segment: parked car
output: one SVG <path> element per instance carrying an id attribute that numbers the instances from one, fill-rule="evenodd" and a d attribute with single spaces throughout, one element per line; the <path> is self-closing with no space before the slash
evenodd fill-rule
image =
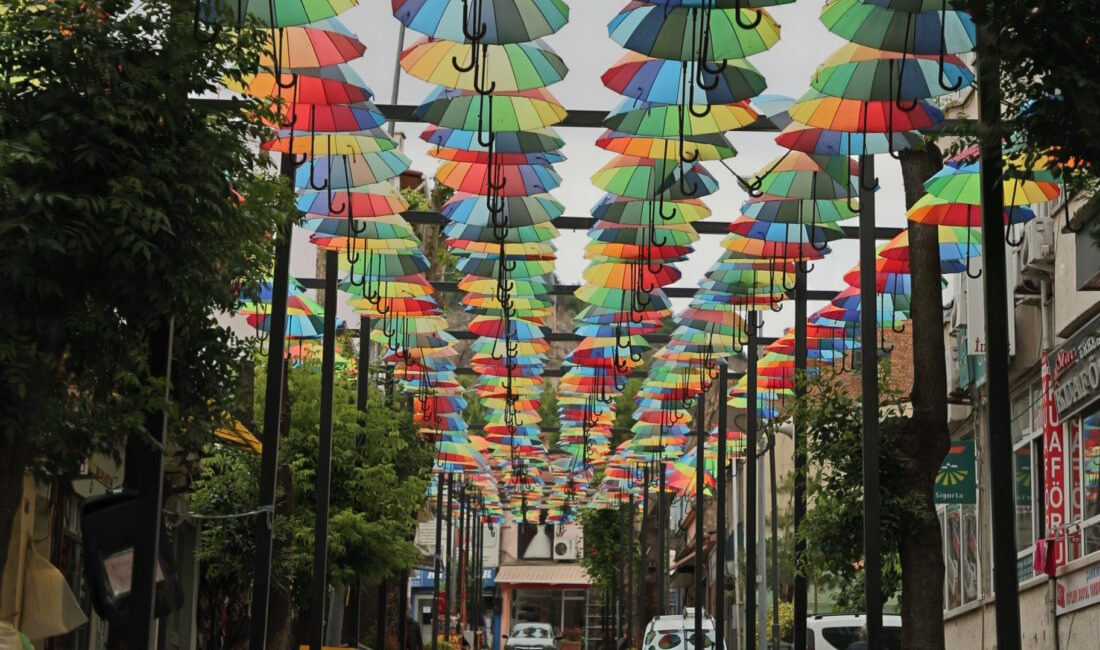
<path id="1" fill-rule="evenodd" d="M 647 624 L 643 638 L 641 650 L 697 650 L 694 643 L 695 629 L 695 608 L 685 608 L 683 614 L 659 616 L 653 619 Z M 715 638 L 715 629 L 714 620 L 704 612 L 703 617 L 703 629 L 705 639 L 702 650 L 714 650 Z"/>
<path id="2" fill-rule="evenodd" d="M 807 617 L 807 650 L 847 650 L 848 646 L 862 638 L 866 621 L 866 614 L 825 614 Z M 894 615 L 883 615 L 883 650 L 901 650 L 901 617 Z"/>
<path id="3" fill-rule="evenodd" d="M 512 628 L 510 634 L 506 636 L 505 650 L 557 650 L 561 637 L 555 634 L 553 627 L 546 623 L 516 623 Z"/>

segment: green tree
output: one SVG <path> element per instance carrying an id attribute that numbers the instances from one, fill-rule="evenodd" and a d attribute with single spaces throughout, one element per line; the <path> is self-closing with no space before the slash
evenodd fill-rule
<path id="1" fill-rule="evenodd" d="M 862 423 L 860 403 L 837 378 L 826 372 L 811 377 L 807 383 L 807 397 L 793 405 L 792 416 L 806 427 L 805 444 L 812 481 L 816 486 L 798 533 L 806 543 L 805 563 L 825 586 L 835 589 L 837 608 L 865 612 L 864 574 L 862 563 L 863 536 Z M 882 405 L 879 426 L 881 436 L 880 475 L 882 521 L 879 531 L 883 555 L 882 602 L 895 597 L 900 589 L 902 576 L 898 552 L 900 539 L 907 533 L 906 525 L 920 509 L 915 499 L 903 491 L 897 477 L 901 474 L 903 461 L 897 449 L 897 438 L 905 423 L 902 413 L 900 396 L 887 384 L 888 368 L 880 378 Z"/>
<path id="2" fill-rule="evenodd" d="M 144 436 L 144 413 L 163 405 L 164 382 L 152 379 L 147 360 L 150 333 L 175 322 L 170 438 L 174 445 L 194 448 L 219 422 L 236 389 L 235 370 L 246 349 L 216 317 L 236 309 L 240 287 L 254 286 L 271 266 L 269 233 L 281 231 L 294 206 L 288 186 L 256 170 L 267 168 L 267 159 L 254 153 L 252 143 L 267 136 L 260 102 L 241 99 L 231 110 L 187 99 L 214 91 L 225 74 L 238 78 L 255 70 L 266 33 L 247 24 L 234 38 L 234 47 L 206 47 L 193 41 L 190 0 L 148 0 L 138 12 L 122 0 L 9 0 L 0 16 L 0 282 L 5 318 L 0 319 L 0 541 L 0 568 L 5 555 L 26 469 L 64 478 L 93 450 L 115 452 L 129 436 Z"/>
<path id="3" fill-rule="evenodd" d="M 432 457 L 432 448 L 414 433 L 408 411 L 388 406 L 378 390 L 371 393 L 366 412 L 356 410 L 354 381 L 338 375 L 334 384 L 333 451 L 329 533 L 328 579 L 332 582 L 377 584 L 404 568 L 411 568 L 420 553 L 411 542 L 416 524 L 415 514 L 424 499 Z M 307 610 L 312 569 L 316 464 L 319 435 L 320 376 L 318 363 L 291 368 L 288 376 L 291 419 L 288 436 L 281 447 L 280 463 L 290 469 L 292 495 L 281 493 L 278 501 L 294 500 L 293 513 L 287 518 L 276 518 L 276 532 L 282 542 L 275 557 L 277 586 L 290 592 L 298 609 Z M 259 474 L 257 456 L 216 446 L 204 463 L 191 495 L 195 511 L 211 516 L 254 510 L 259 499 L 254 477 Z M 207 581 L 218 585 L 226 593 L 242 593 L 251 582 L 251 558 L 254 552 L 251 519 L 223 519 L 205 523 L 198 553 Z M 262 392 L 256 396 L 258 410 L 264 401 Z"/>
<path id="4" fill-rule="evenodd" d="M 626 549 L 622 542 L 620 533 L 623 522 L 628 516 L 627 508 L 615 509 L 586 509 L 582 511 L 580 519 L 583 527 L 584 553 L 581 558 L 581 563 L 592 582 L 607 597 L 615 588 L 619 575 L 619 566 L 624 553 L 630 553 L 628 561 L 636 561 L 639 550 L 634 535 L 628 529 Z"/>

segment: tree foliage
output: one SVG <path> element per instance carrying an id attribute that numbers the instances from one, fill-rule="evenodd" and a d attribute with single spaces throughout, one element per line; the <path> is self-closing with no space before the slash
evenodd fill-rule
<path id="1" fill-rule="evenodd" d="M 811 480 L 816 486 L 809 498 L 809 508 L 797 534 L 806 542 L 805 566 L 812 568 L 822 583 L 836 590 L 836 605 L 840 610 L 865 611 L 863 556 L 863 470 L 861 401 L 830 373 L 821 373 L 807 379 L 807 397 L 793 405 L 792 414 L 807 430 L 805 441 Z M 902 491 L 896 478 L 900 475 L 902 459 L 897 451 L 896 438 L 905 420 L 899 395 L 888 385 L 889 369 L 885 366 L 880 374 L 880 477 L 881 525 L 879 530 L 882 552 L 882 602 L 895 597 L 900 591 L 901 575 L 898 548 L 900 536 L 905 534 L 904 517 L 920 509 Z"/>
<path id="2" fill-rule="evenodd" d="M 334 387 L 333 450 L 329 532 L 329 580 L 349 584 L 360 578 L 366 583 L 377 583 L 401 569 L 411 567 L 420 553 L 411 542 L 416 522 L 415 513 L 424 499 L 432 457 L 431 448 L 414 433 L 408 411 L 388 406 L 377 390 L 372 392 L 365 414 L 356 410 L 354 381 L 338 375 Z M 289 371 L 290 432 L 280 448 L 280 463 L 290 468 L 295 506 L 292 517 L 276 519 L 276 534 L 289 541 L 287 553 L 276 555 L 274 575 L 302 607 L 307 602 L 312 569 L 316 464 L 319 440 L 320 375 L 318 363 L 295 366 Z M 203 471 L 192 492 L 193 509 L 204 514 L 221 515 L 250 511 L 258 504 L 258 457 L 218 446 L 203 464 Z M 245 586 L 250 583 L 254 548 L 252 519 L 214 520 L 204 525 L 198 554 L 208 578 L 236 581 Z M 263 403 L 262 391 L 257 397 L 257 407 Z"/>
<path id="3" fill-rule="evenodd" d="M 630 516 L 626 507 L 615 509 L 584 509 L 581 515 L 581 521 L 583 528 L 584 552 L 581 558 L 581 563 L 593 584 L 605 594 L 611 594 L 618 580 L 620 564 L 624 555 L 628 554 L 628 566 L 634 566 L 639 550 L 635 537 L 627 524 L 626 549 L 621 536 L 623 521 Z"/>
<path id="4" fill-rule="evenodd" d="M 170 437 L 175 444 L 194 447 L 219 421 L 235 390 L 234 372 L 246 349 L 216 317 L 237 307 L 239 288 L 256 284 L 269 268 L 272 254 L 269 239 L 294 212 L 290 188 L 264 173 L 266 158 L 254 153 L 251 143 L 267 134 L 260 103 L 244 99 L 232 111 L 188 99 L 214 91 L 223 75 L 240 76 L 256 69 L 265 33 L 245 25 L 232 47 L 203 47 L 192 39 L 191 1 L 148 0 L 139 11 L 120 0 L 11 0 L 0 15 L 0 296 L 6 315 L 0 324 L 0 443 L 7 451 L 0 460 L 0 476 L 19 481 L 28 465 L 52 476 L 71 474 L 90 450 L 115 451 L 127 436 L 142 435 L 146 410 L 163 406 L 164 383 L 151 378 L 147 358 L 150 332 L 175 324 Z M 4 558 L 14 504 L 20 493 L 5 481 L 0 487 L 0 561 Z"/>

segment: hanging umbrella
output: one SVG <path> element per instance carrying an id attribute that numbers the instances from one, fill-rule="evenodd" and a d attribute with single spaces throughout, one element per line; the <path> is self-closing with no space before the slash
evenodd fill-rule
<path id="1" fill-rule="evenodd" d="M 487 164 L 491 162 L 502 165 L 516 165 L 529 164 L 550 165 L 562 162 L 566 160 L 565 156 L 558 152 L 510 153 L 499 153 L 494 151 L 490 157 L 489 151 L 472 151 L 455 148 L 434 147 L 428 151 L 428 155 L 438 159 L 457 162 Z"/>
<path id="2" fill-rule="evenodd" d="M 443 127 L 472 131 L 495 132 L 527 131 L 560 123 L 567 113 L 559 102 L 545 89 L 508 92 L 498 92 L 485 96 L 473 91 L 466 91 L 437 88 L 413 111 L 416 118 Z"/>
<path id="3" fill-rule="evenodd" d="M 275 138 L 262 142 L 262 148 L 266 150 L 305 155 L 311 157 L 336 155 L 355 156 L 389 151 L 397 148 L 397 143 L 382 130 L 376 128 L 364 131 L 352 132 L 316 133 L 283 129 L 278 131 Z"/>
<path id="4" fill-rule="evenodd" d="M 741 214 L 754 220 L 787 223 L 803 223 L 810 224 L 833 223 L 856 217 L 858 213 L 853 210 L 847 199 L 823 200 L 784 198 L 765 194 L 748 200 L 742 205 Z"/>
<path id="5" fill-rule="evenodd" d="M 697 198 L 711 194 L 717 190 L 717 181 L 699 164 L 685 164 L 657 159 L 640 158 L 620 155 L 610 161 L 592 176 L 593 184 L 604 190 L 620 196 L 638 199 L 654 199 L 658 196 L 674 200 Z"/>
<path id="6" fill-rule="evenodd" d="M 300 166 L 295 173 L 295 186 L 301 188 L 311 187 L 310 179 L 326 179 L 329 189 L 336 190 L 369 185 L 394 178 L 410 168 L 412 163 L 408 157 L 396 150 L 349 156 L 319 156 L 311 159 L 309 164 Z"/>
<path id="7" fill-rule="evenodd" d="M 474 253 L 465 255 L 455 262 L 457 270 L 462 273 L 484 277 L 495 278 L 500 275 L 500 261 L 499 255 Z M 507 264 L 515 266 L 507 271 L 510 278 L 520 279 L 543 276 L 554 270 L 554 260 L 533 260 L 522 258 L 506 258 Z"/>
<path id="8" fill-rule="evenodd" d="M 604 85 L 618 93 L 634 99 L 657 104 L 673 104 L 684 103 L 685 98 L 692 98 L 699 104 L 730 104 L 755 97 L 765 90 L 766 82 L 763 75 L 746 59 L 732 59 L 715 74 L 705 70 L 700 74 L 698 61 L 677 61 L 653 58 L 633 52 L 629 52 L 601 76 Z M 705 81 L 705 85 L 691 84 L 700 75 Z"/>
<path id="9" fill-rule="evenodd" d="M 886 133 L 861 133 L 833 130 L 810 126 L 792 121 L 775 139 L 779 145 L 786 148 L 813 154 L 826 155 L 871 155 L 908 150 L 916 147 L 923 142 L 923 137 L 917 131 L 898 131 Z"/>
<path id="10" fill-rule="evenodd" d="M 373 92 L 364 85 L 357 75 L 345 65 L 320 68 L 299 69 L 295 71 L 296 81 L 290 88 L 282 85 L 286 81 L 270 72 L 260 72 L 240 80 L 228 78 L 223 79 L 224 85 L 230 90 L 255 97 L 279 99 L 286 104 L 313 104 L 320 105 L 343 104 L 355 104 L 372 100 Z"/>
<path id="11" fill-rule="evenodd" d="M 917 13 L 899 11 L 885 6 L 878 6 L 858 0 L 828 0 L 820 16 L 821 21 L 830 31 L 847 40 L 877 49 L 915 54 L 936 55 L 941 53 L 954 54 L 972 51 L 976 44 L 976 28 L 969 15 L 961 11 L 944 9 Z"/>
<path id="12" fill-rule="evenodd" d="M 368 219 L 357 219 L 353 221 L 343 218 L 326 218 L 306 219 L 300 224 L 303 229 L 321 237 L 334 237 L 367 240 L 398 240 L 387 242 L 378 242 L 386 244 L 402 243 L 408 245 L 403 247 L 415 247 L 420 245 L 420 241 L 410 225 L 399 215 L 395 214 Z"/>
<path id="13" fill-rule="evenodd" d="M 633 0 L 607 25 L 611 38 L 624 48 L 657 58 L 686 61 L 715 61 L 744 58 L 767 50 L 779 41 L 779 26 L 766 11 L 756 12 L 744 9 L 711 9 L 703 11 L 688 7 L 664 7 Z M 752 30 L 741 27 L 755 22 L 758 16 L 761 20 Z M 705 42 L 699 42 L 702 31 L 708 32 Z"/>
<path id="14" fill-rule="evenodd" d="M 534 225 L 550 222 L 564 213 L 564 206 L 548 194 L 533 194 L 528 196 L 510 196 L 501 198 L 502 212 L 496 219 L 511 228 Z M 493 226 L 493 216 L 488 208 L 484 197 L 461 192 L 457 192 L 442 206 L 440 213 L 450 221 L 483 227 Z"/>
<path id="15" fill-rule="evenodd" d="M 773 240 L 748 237 L 732 234 L 722 240 L 722 245 L 726 250 L 746 256 L 757 257 L 768 257 L 793 260 L 811 260 L 823 258 L 829 251 L 827 247 L 823 250 L 818 250 L 813 242 L 805 241 L 792 241 L 785 239 Z"/>
<path id="16" fill-rule="evenodd" d="M 781 223 L 765 221 L 758 221 L 744 217 L 740 217 L 731 222 L 728 228 L 728 232 L 745 237 L 767 241 L 795 243 L 809 243 L 813 244 L 845 238 L 844 231 L 830 224 L 823 224 L 816 226 L 805 224 Z"/>
<path id="17" fill-rule="evenodd" d="M 736 151 L 723 134 L 718 133 L 702 135 L 685 136 L 682 140 L 675 138 L 640 136 L 622 132 L 608 130 L 598 138 L 596 144 L 603 149 L 624 155 L 648 158 L 677 159 L 682 155 L 688 159 L 706 161 L 730 158 L 736 155 Z"/>
<path id="18" fill-rule="evenodd" d="M 559 232 L 552 223 L 546 223 L 533 226 L 509 226 L 503 240 L 506 244 L 547 242 L 552 240 L 558 236 Z M 447 240 L 468 240 L 483 243 L 501 242 L 500 234 L 495 232 L 493 228 L 459 223 L 451 223 L 444 227 L 443 234 Z"/>
<path id="19" fill-rule="evenodd" d="M 929 103 L 917 100 L 911 111 L 908 106 L 902 107 L 893 99 L 868 101 L 859 99 L 851 99 L 825 95 L 811 90 L 790 108 L 789 115 L 796 121 L 810 126 L 837 131 L 844 131 L 863 134 L 921 130 L 929 128 L 942 122 L 944 118 L 943 112 Z"/>
<path id="20" fill-rule="evenodd" d="M 946 166 L 925 182 L 925 191 L 944 201 L 974 205 L 980 205 L 981 191 L 980 166 L 977 161 L 956 167 L 950 165 Z M 1031 180 L 1019 178 L 1005 178 L 1002 180 L 1005 204 L 1009 206 L 1044 203 L 1057 198 L 1060 189 L 1057 182 Z"/>
<path id="21" fill-rule="evenodd" d="M 493 147 L 496 153 L 535 153 L 556 151 L 563 146 L 564 142 L 552 127 L 518 131 L 495 132 Z M 422 140 L 441 148 L 455 148 L 470 151 L 487 151 L 487 146 L 480 143 L 476 126 L 471 130 L 430 126 L 424 130 L 420 136 Z"/>
<path id="22" fill-rule="evenodd" d="M 357 5 L 357 0 L 247 0 L 245 4 L 247 13 L 257 18 L 262 24 L 277 27 L 300 25 L 322 21 L 336 16 Z M 228 4 L 223 7 L 227 11 L 241 11 L 241 2 L 235 5 Z M 238 24 L 243 20 L 238 17 Z"/>
<path id="23" fill-rule="evenodd" d="M 583 273 L 583 277 L 587 282 L 601 286 L 622 289 L 639 286 L 652 287 L 663 287 L 672 284 L 681 277 L 681 273 L 674 266 L 666 264 L 660 265 L 655 273 L 646 264 L 637 272 L 629 264 L 609 263 L 595 263 L 586 268 Z"/>
<path id="24" fill-rule="evenodd" d="M 847 199 L 854 191 L 851 180 L 859 176 L 858 164 L 846 156 L 813 156 L 799 151 L 790 151 L 766 164 L 754 177 L 751 184 L 756 192 L 786 198 L 827 200 L 834 199 Z"/>
<path id="25" fill-rule="evenodd" d="M 976 228 L 981 226 L 981 212 L 979 203 L 955 202 L 940 198 L 932 194 L 924 194 L 907 212 L 908 219 L 919 223 Z M 1005 225 L 1027 222 L 1035 217 L 1035 212 L 1023 205 L 1011 205 L 1004 209 Z M 1009 199 L 1012 195 L 1006 191 L 1005 198 Z M 1006 179 L 1005 183 L 1011 182 Z"/>
<path id="26" fill-rule="evenodd" d="M 402 53 L 400 59 L 400 66 L 412 76 L 427 82 L 449 88 L 472 91 L 491 88 L 495 91 L 520 91 L 546 87 L 563 80 L 569 70 L 563 60 L 547 45 L 539 41 L 532 43 L 511 43 L 503 45 L 482 45 L 423 37 Z M 479 48 L 480 65 L 467 67 L 475 48 Z"/>
<path id="27" fill-rule="evenodd" d="M 269 44 L 260 58 L 260 66 L 268 68 L 317 68 L 344 63 L 362 56 L 367 47 L 339 21 L 333 19 L 321 21 L 305 21 L 313 24 L 304 27 L 304 22 L 294 26 L 286 26 L 270 30 Z"/>
<path id="28" fill-rule="evenodd" d="M 714 134 L 739 129 L 754 123 L 758 117 L 747 102 L 708 105 L 708 110 L 703 111 L 701 106 L 686 107 L 673 104 L 658 104 L 632 99 L 625 99 L 604 120 L 604 124 L 610 129 L 641 136 L 658 137 L 692 136 Z"/>
<path id="29" fill-rule="evenodd" d="M 600 242 L 628 244 L 641 247 L 652 245 L 659 246 L 672 246 L 677 247 L 688 246 L 699 240 L 699 236 L 690 224 L 663 224 L 658 221 L 652 227 L 646 226 L 633 226 L 618 224 L 611 222 L 597 221 L 593 228 L 588 231 L 591 241 Z"/>
<path id="30" fill-rule="evenodd" d="M 811 86 L 822 93 L 830 96 L 873 101 L 908 101 L 940 96 L 974 83 L 974 75 L 962 60 L 952 54 L 944 55 L 942 67 L 938 55 L 905 54 L 874 49 L 853 43 L 841 47 L 821 64 L 811 80 Z M 954 84 L 959 83 L 953 90 L 940 85 L 941 73 Z"/>
<path id="31" fill-rule="evenodd" d="M 496 196 L 526 196 L 543 193 L 557 188 L 561 182 L 561 177 L 548 165 L 492 165 L 452 161 L 442 164 L 436 172 L 436 177 L 441 183 L 458 191 L 468 193 L 485 195 L 490 194 L 490 182 L 500 186 L 494 190 Z"/>
<path id="32" fill-rule="evenodd" d="M 270 123 L 271 127 L 311 133 L 319 132 L 358 131 L 371 129 L 381 125 L 387 120 L 373 103 L 369 101 L 351 105 L 284 104 L 275 107 L 278 116 Z"/>
<path id="33" fill-rule="evenodd" d="M 981 233 L 975 229 L 966 227 L 938 226 L 938 230 L 941 273 L 957 273 L 966 270 L 968 259 L 981 257 Z M 884 246 L 879 253 L 888 263 L 898 263 L 900 266 L 885 266 L 890 269 L 907 272 L 909 268 L 909 250 L 908 230 L 904 230 Z"/>
<path id="34" fill-rule="evenodd" d="M 467 11 L 466 5 L 448 0 L 391 0 L 393 15 L 407 27 L 432 37 L 459 42 L 468 40 L 467 32 L 482 32 L 478 38 L 479 42 L 493 44 L 529 42 L 556 32 L 568 21 L 570 7 L 562 0 L 474 0 L 472 11 Z M 476 12 L 480 25 L 470 25 L 469 14 Z"/>
<path id="35" fill-rule="evenodd" d="M 408 204 L 391 183 L 384 182 L 355 188 L 346 188 L 342 191 L 318 190 L 301 191 L 296 203 L 297 210 L 308 214 L 336 217 L 352 215 L 356 217 L 365 218 L 399 214 L 409 208 Z"/>
<path id="36" fill-rule="evenodd" d="M 665 201 L 660 204 L 650 201 L 625 198 L 612 194 L 605 194 L 591 210 L 591 214 L 600 220 L 631 225 L 647 225 L 663 206 L 666 214 L 661 216 L 663 223 L 669 224 L 678 223 L 690 223 L 709 217 L 712 211 L 699 199 L 684 199 L 673 201 Z"/>

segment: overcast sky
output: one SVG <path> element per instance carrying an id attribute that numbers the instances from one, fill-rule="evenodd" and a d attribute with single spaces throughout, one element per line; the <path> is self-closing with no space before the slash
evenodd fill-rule
<path id="1" fill-rule="evenodd" d="M 571 7 L 570 22 L 557 33 L 544 39 L 565 61 L 571 70 L 564 81 L 549 87 L 567 109 L 613 110 L 622 97 L 604 87 L 599 77 L 625 53 L 607 34 L 607 23 L 626 3 L 621 0 L 566 0 Z M 803 94 L 817 65 L 845 42 L 827 31 L 818 19 L 822 0 L 800 0 L 796 3 L 773 8 L 770 12 L 782 27 L 781 40 L 772 50 L 750 58 L 769 83 L 767 94 L 797 97 Z M 368 46 L 365 56 L 352 64 L 375 93 L 377 103 L 417 104 L 433 87 L 402 72 L 397 98 L 392 93 L 400 27 L 387 0 L 368 0 L 339 17 Z M 558 128 L 566 143 L 563 152 L 568 160 L 554 167 L 564 180 L 552 194 L 566 206 L 566 215 L 585 216 L 603 192 L 591 184 L 590 177 L 614 155 L 594 146 L 601 129 Z M 899 164 L 888 156 L 877 156 L 876 163 L 882 189 L 878 193 L 878 225 L 904 226 L 904 203 Z M 731 132 L 728 136 L 740 155 L 726 162 L 742 176 L 750 176 L 785 151 L 773 142 L 774 135 Z M 811 289 L 844 289 L 841 275 L 852 267 L 858 257 L 855 240 L 834 242 L 831 258 L 817 264 L 809 279 Z M 718 162 L 705 164 L 724 189 L 704 199 L 714 212 L 711 220 L 728 222 L 735 218 L 746 196 L 729 173 Z M 583 260 L 584 232 L 563 231 L 556 243 L 558 250 L 557 273 L 562 283 L 578 284 L 588 260 Z M 678 265 L 684 275 L 676 286 L 695 286 L 708 267 L 721 255 L 720 237 L 703 235 L 688 261 Z M 414 160 L 414 168 L 431 177 L 440 163 L 426 154 L 428 147 L 418 136 L 426 125 L 398 123 L 397 130 L 407 135 L 405 152 Z M 296 232 L 291 273 L 298 277 L 314 277 L 314 249 L 304 231 Z M 765 311 L 765 334 L 775 336 L 792 323 L 793 307 L 776 314 Z M 405 37 L 406 48 L 421 35 L 407 30 Z M 345 306 L 341 311 L 342 318 L 352 314 Z M 679 310 L 687 301 L 673 301 Z M 821 305 L 810 303 L 810 312 Z"/>

